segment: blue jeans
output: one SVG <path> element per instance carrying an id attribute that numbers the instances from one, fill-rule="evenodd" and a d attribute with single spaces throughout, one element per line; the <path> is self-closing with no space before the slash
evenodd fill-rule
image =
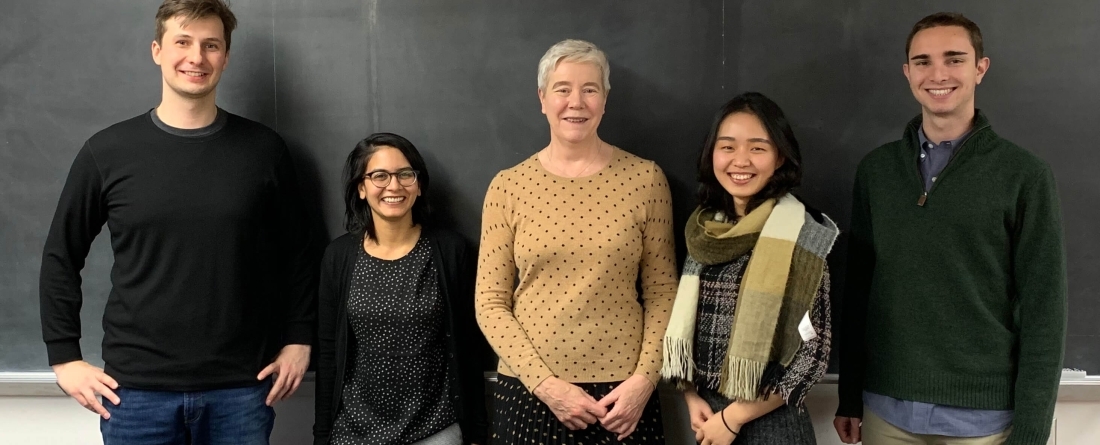
<path id="1" fill-rule="evenodd" d="M 261 384 L 249 387 L 189 392 L 155 391 L 121 388 L 115 391 L 121 402 L 118 406 L 104 399 L 103 404 L 110 413 L 110 420 L 100 420 L 104 445 L 268 445 L 275 418 L 274 410 L 264 404 L 273 380 L 268 379 Z"/>

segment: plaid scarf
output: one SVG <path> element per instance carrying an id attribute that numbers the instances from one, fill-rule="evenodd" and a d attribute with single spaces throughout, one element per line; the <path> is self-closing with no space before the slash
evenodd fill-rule
<path id="1" fill-rule="evenodd" d="M 791 363 L 802 341 L 797 326 L 810 308 L 823 274 L 825 259 L 840 231 L 826 215 L 819 224 L 796 197 L 789 194 L 777 200 L 767 200 L 735 224 L 727 223 L 721 212 L 699 208 L 689 218 L 686 229 L 688 255 L 664 340 L 664 360 L 661 377 L 691 382 L 694 372 L 692 349 L 699 295 L 700 273 L 704 266 L 723 264 L 752 251 L 740 288 L 726 357 L 723 364 L 719 392 L 732 400 L 754 401 L 760 398 L 767 389 L 760 385 L 769 363 L 776 362 L 785 368 Z"/>

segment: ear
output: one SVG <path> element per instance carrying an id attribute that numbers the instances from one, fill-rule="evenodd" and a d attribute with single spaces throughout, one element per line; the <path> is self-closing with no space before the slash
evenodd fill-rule
<path id="1" fill-rule="evenodd" d="M 152 58 L 155 64 L 159 66 L 161 62 L 159 57 L 161 52 L 161 45 L 154 39 L 151 44 L 151 52 Z"/>
<path id="2" fill-rule="evenodd" d="M 903 64 L 903 73 L 905 77 L 906 77 L 908 81 L 910 78 L 909 68 L 909 64 L 908 63 L 904 63 L 906 64 Z"/>
<path id="3" fill-rule="evenodd" d="M 366 181 L 364 177 L 364 181 L 360 182 L 358 186 L 359 196 L 361 200 L 365 200 L 366 198 L 366 193 L 367 195 L 365 183 Z"/>
<path id="4" fill-rule="evenodd" d="M 990 65 L 990 60 L 988 57 L 984 57 L 978 61 L 977 66 L 976 84 L 980 84 L 982 80 Z"/>
<path id="5" fill-rule="evenodd" d="M 541 109 L 542 114 L 546 114 L 545 91 L 544 89 L 540 88 L 537 90 L 537 94 L 539 98 Z"/>

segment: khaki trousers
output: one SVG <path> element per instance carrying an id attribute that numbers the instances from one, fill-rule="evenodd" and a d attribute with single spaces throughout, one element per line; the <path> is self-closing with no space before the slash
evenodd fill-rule
<path id="1" fill-rule="evenodd" d="M 1007 439 L 1012 427 L 1003 432 L 985 437 L 967 437 L 961 438 L 945 436 L 918 434 L 913 434 L 903 430 L 885 421 L 866 408 L 862 419 L 861 434 L 863 445 L 1002 445 Z"/>

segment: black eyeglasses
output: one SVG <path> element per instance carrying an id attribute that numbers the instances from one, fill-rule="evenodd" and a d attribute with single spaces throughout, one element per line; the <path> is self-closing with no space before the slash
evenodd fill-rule
<path id="1" fill-rule="evenodd" d="M 380 188 L 387 187 L 391 181 L 391 177 L 396 177 L 398 184 L 402 186 L 411 186 L 417 182 L 418 171 L 411 169 L 405 169 L 395 172 L 391 172 L 380 170 L 368 173 L 365 178 L 370 180 L 373 185 Z"/>

